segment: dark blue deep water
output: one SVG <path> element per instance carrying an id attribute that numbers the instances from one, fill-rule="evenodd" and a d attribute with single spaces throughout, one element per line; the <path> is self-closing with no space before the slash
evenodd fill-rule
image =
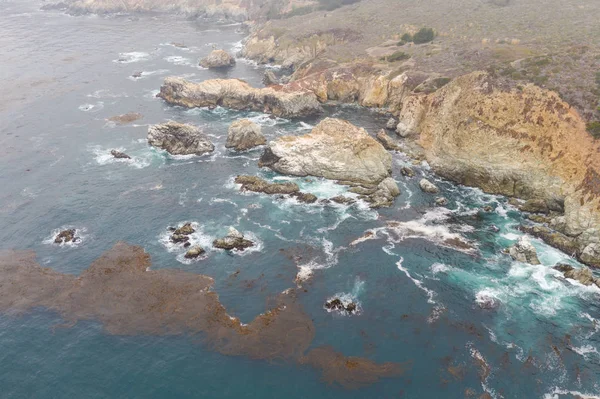
<path id="1" fill-rule="evenodd" d="M 533 266 L 512 261 L 500 251 L 518 239 L 521 216 L 501 198 L 447 182 L 431 174 L 425 164 L 416 166 L 417 178 L 403 179 L 399 168 L 412 163 L 401 154 L 394 154 L 394 175 L 402 191 L 393 208 L 374 211 L 362 206 L 301 205 L 292 200 L 239 192 L 232 179 L 239 174 L 256 174 L 271 180 L 291 180 L 323 199 L 344 193 L 344 188 L 324 180 L 285 177 L 257 168 L 260 149 L 237 155 L 223 148 L 229 123 L 245 116 L 260 124 L 268 140 L 285 134 L 306 134 L 319 119 L 293 121 L 222 109 L 186 109 L 170 106 L 155 97 L 164 76 L 177 75 L 196 81 L 220 77 L 237 77 L 259 86 L 264 69 L 242 59 L 226 73 L 197 68 L 197 61 L 215 46 L 236 52 L 244 37 L 235 25 L 212 24 L 166 16 L 71 17 L 58 12 L 41 12 L 37 1 L 0 0 L 0 249 L 34 249 L 39 263 L 64 273 L 78 274 L 119 240 L 141 246 L 152 256 L 153 269 L 177 268 L 214 277 L 214 288 L 229 313 L 247 322 L 266 310 L 267 301 L 287 289 L 301 285 L 300 303 L 315 324 L 316 336 L 310 347 L 328 345 L 347 356 L 359 356 L 379 362 L 404 362 L 406 373 L 354 390 L 325 382 L 317 370 L 294 363 L 261 361 L 211 352 L 197 336 L 117 336 L 108 334 L 99 323 L 89 321 L 66 327 L 58 315 L 39 308 L 24 314 L 0 313 L 0 398 L 194 398 L 570 398 L 600 395 L 600 290 L 564 280 L 550 267 L 559 261 L 577 263 L 565 255 L 533 239 L 543 265 Z M 214 154 L 202 157 L 172 157 L 146 145 L 147 125 L 171 119 L 200 125 L 217 147 Z M 187 221 L 198 223 L 194 241 L 206 246 L 233 226 L 253 237 L 260 245 L 244 255 L 212 251 L 202 261 L 185 261 L 182 250 L 167 243 L 166 228 Z M 372 111 L 350 106 L 329 106 L 325 115 L 347 119 L 374 134 L 385 124 L 385 118 Z M 417 182 L 423 175 L 436 182 L 450 201 L 447 209 L 433 207 L 433 197 L 420 192 Z M 335 295 L 357 302 L 360 312 L 350 316 L 327 312 L 322 304 Z M 78 245 L 58 246 L 51 243 L 53 234 L 66 227 L 77 228 L 83 239 Z M 473 242 L 477 249 L 466 253 L 443 245 L 444 240 L 460 236 Z M 131 124 L 117 125 L 107 118 L 134 111 L 144 116 Z M 107 154 L 114 147 L 130 154 L 132 161 L 116 161 Z M 355 241 L 368 230 L 373 230 L 375 239 Z M 495 301 L 494 310 L 479 307 L 485 301 Z M 480 211 L 487 204 L 495 211 Z"/>

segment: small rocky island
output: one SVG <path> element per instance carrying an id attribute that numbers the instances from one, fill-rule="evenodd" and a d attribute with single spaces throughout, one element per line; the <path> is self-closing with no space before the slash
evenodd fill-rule
<path id="1" fill-rule="evenodd" d="M 243 251 L 248 248 L 253 247 L 255 243 L 245 238 L 243 234 L 236 229 L 230 226 L 228 234 L 225 237 L 217 239 L 213 241 L 213 246 L 218 249 Z"/>
<path id="2" fill-rule="evenodd" d="M 192 125 L 169 121 L 170 122 L 150 126 L 148 130 L 148 143 L 152 146 L 165 150 L 173 155 L 201 155 L 213 152 L 215 147 L 204 133 L 197 127 Z"/>

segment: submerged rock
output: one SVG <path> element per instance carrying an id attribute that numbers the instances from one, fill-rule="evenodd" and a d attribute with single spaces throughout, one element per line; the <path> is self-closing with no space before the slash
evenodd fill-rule
<path id="1" fill-rule="evenodd" d="M 236 61 L 230 54 L 223 50 L 213 50 L 208 56 L 199 61 L 199 65 L 205 68 L 218 68 L 229 67 L 235 65 Z"/>
<path id="2" fill-rule="evenodd" d="M 351 204 L 355 202 L 356 201 L 352 198 L 347 197 L 340 195 L 339 196 L 333 197 L 330 200 L 336 203 L 341 204 Z"/>
<path id="3" fill-rule="evenodd" d="M 128 155 L 124 153 L 114 149 L 110 151 L 110 152 L 113 157 L 117 159 L 130 159 L 132 158 Z"/>
<path id="4" fill-rule="evenodd" d="M 428 193 L 435 194 L 439 193 L 439 188 L 428 180 L 426 179 L 422 179 L 419 183 L 421 190 Z"/>
<path id="5" fill-rule="evenodd" d="M 447 198 L 443 197 L 437 197 L 434 202 L 436 206 L 445 206 L 449 203 L 448 202 Z"/>
<path id="6" fill-rule="evenodd" d="M 124 114 L 108 118 L 109 121 L 114 122 L 121 125 L 130 123 L 142 118 L 143 116 L 142 114 L 138 113 L 131 112 L 131 113 Z"/>
<path id="7" fill-rule="evenodd" d="M 228 108 L 240 110 L 251 110 L 268 113 L 283 117 L 300 117 L 314 115 L 322 112 L 322 108 L 313 92 L 295 87 L 279 86 L 258 89 L 239 79 L 217 79 L 204 81 L 200 83 L 193 83 L 177 77 L 167 77 L 157 96 L 172 104 L 190 108 L 195 107 L 201 107 L 222 106 Z"/>
<path id="8" fill-rule="evenodd" d="M 67 230 L 60 231 L 56 236 L 54 240 L 54 243 L 59 244 L 71 242 L 76 242 L 80 240 L 75 235 L 77 230 L 73 229 L 65 229 Z"/>
<path id="9" fill-rule="evenodd" d="M 337 180 L 376 185 L 391 175 L 391 156 L 382 145 L 370 136 L 365 130 L 340 119 L 326 118 L 321 122 L 308 134 L 301 136 L 285 136 L 272 141 L 261 158 L 260 165 L 268 167 L 280 173 L 298 176 L 314 176 Z"/>
<path id="10" fill-rule="evenodd" d="M 169 121 L 170 122 L 150 126 L 148 130 L 148 143 L 153 146 L 159 148 L 164 149 L 173 155 L 202 155 L 214 151 L 214 146 L 205 134 L 197 127 L 192 125 Z"/>
<path id="11" fill-rule="evenodd" d="M 402 151 L 402 146 L 400 145 L 393 139 L 382 129 L 377 133 L 376 138 L 383 146 L 386 150 L 395 151 Z"/>
<path id="12" fill-rule="evenodd" d="M 324 306 L 327 309 L 333 311 L 344 311 L 349 313 L 353 313 L 357 310 L 357 306 L 354 302 L 350 302 L 346 305 L 338 298 L 334 298 L 334 299 L 327 301 Z"/>
<path id="13" fill-rule="evenodd" d="M 534 247 L 526 236 L 522 236 L 515 245 L 511 246 L 508 250 L 508 254 L 515 260 L 520 262 L 527 263 L 534 265 L 538 265 L 541 264 L 537 256 L 537 253 Z"/>
<path id="14" fill-rule="evenodd" d="M 205 253 L 205 251 L 203 248 L 199 246 L 195 246 L 188 250 L 184 256 L 187 259 L 193 259 L 197 258 Z"/>
<path id="15" fill-rule="evenodd" d="M 255 245 L 252 241 L 245 239 L 242 233 L 230 226 L 227 236 L 213 241 L 213 247 L 226 250 L 237 250 L 242 251 L 246 249 Z"/>
<path id="16" fill-rule="evenodd" d="M 300 202 L 311 204 L 316 202 L 318 198 L 314 195 L 310 193 L 297 192 L 292 195 Z"/>
<path id="17" fill-rule="evenodd" d="M 261 131 L 261 127 L 255 123 L 247 119 L 242 119 L 232 123 L 229 128 L 228 135 L 225 147 L 234 149 L 237 151 L 242 151 L 266 144 L 266 140 Z"/>

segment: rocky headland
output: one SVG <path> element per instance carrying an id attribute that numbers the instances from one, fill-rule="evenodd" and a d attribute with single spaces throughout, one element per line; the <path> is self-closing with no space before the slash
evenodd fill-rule
<path id="1" fill-rule="evenodd" d="M 282 117 L 300 117 L 312 115 L 322 112 L 321 105 L 312 91 L 283 86 L 278 86 L 266 88 L 254 88 L 244 81 L 237 79 L 219 79 L 209 80 L 199 83 L 193 83 L 177 77 L 167 77 L 157 96 L 172 104 L 190 108 L 197 107 L 209 107 L 220 106 L 240 110 L 251 110 L 269 113 Z"/>
<path id="2" fill-rule="evenodd" d="M 279 173 L 296 176 L 310 176 L 323 177 L 351 187 L 350 191 L 359 194 L 374 207 L 390 206 L 395 198 L 400 192 L 395 181 L 391 178 L 392 160 L 391 156 L 380 143 L 368 134 L 364 129 L 357 127 L 346 121 L 333 118 L 325 118 L 310 133 L 300 136 L 284 136 L 270 142 L 259 162 L 259 166 L 267 167 Z"/>

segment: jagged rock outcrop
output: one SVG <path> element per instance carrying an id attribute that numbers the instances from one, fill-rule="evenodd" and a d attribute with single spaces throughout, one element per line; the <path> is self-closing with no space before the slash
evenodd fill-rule
<path id="1" fill-rule="evenodd" d="M 590 269 L 586 267 L 576 268 L 568 264 L 559 263 L 553 267 L 555 269 L 563 273 L 564 277 L 566 278 L 575 280 L 584 285 L 589 286 L 594 284 L 600 289 L 600 278 L 595 277 Z"/>
<path id="2" fill-rule="evenodd" d="M 225 146 L 227 148 L 232 148 L 238 151 L 242 151 L 266 144 L 266 139 L 262 133 L 260 126 L 253 122 L 247 119 L 242 119 L 232 123 L 229 128 L 227 140 Z"/>
<path id="3" fill-rule="evenodd" d="M 375 140 L 363 129 L 357 127 L 346 121 L 332 118 L 326 118 L 321 122 L 308 134 L 301 136 L 283 136 L 269 143 L 269 147 L 261 159 L 261 165 L 266 166 L 280 173 L 298 176 L 311 176 L 324 177 L 328 179 L 370 184 L 377 184 L 391 175 L 391 156 L 380 143 Z"/>
<path id="4" fill-rule="evenodd" d="M 236 61 L 230 54 L 225 51 L 220 49 L 212 50 L 209 55 L 205 57 L 200 60 L 199 65 L 203 67 L 212 69 L 217 68 L 222 68 L 229 67 L 235 65 Z"/>
<path id="5" fill-rule="evenodd" d="M 241 190 L 244 191 L 258 192 L 272 195 L 275 194 L 294 194 L 299 192 L 299 186 L 296 184 L 291 182 L 279 183 L 270 183 L 256 176 L 240 175 L 235 178 L 235 183 L 241 185 Z"/>
<path id="6" fill-rule="evenodd" d="M 298 117 L 312 115 L 320 113 L 322 109 L 314 93 L 309 91 L 285 86 L 277 86 L 257 89 L 239 79 L 219 79 L 209 80 L 199 83 L 193 83 L 177 77 L 167 77 L 162 85 L 160 92 L 157 96 L 172 104 L 190 108 L 195 107 L 221 106 L 241 110 L 252 110 L 269 113 L 283 117 Z"/>
<path id="7" fill-rule="evenodd" d="M 244 238 L 244 235 L 234 228 L 230 226 L 228 234 L 224 237 L 213 241 L 213 247 L 226 250 L 237 250 L 242 251 L 246 249 L 255 245 L 253 242 Z"/>
<path id="8" fill-rule="evenodd" d="M 67 229 L 59 232 L 56 236 L 53 243 L 60 244 L 72 242 L 77 242 L 80 240 L 76 235 L 76 229 Z"/>
<path id="9" fill-rule="evenodd" d="M 513 259 L 520 262 L 527 263 L 534 265 L 538 265 L 541 264 L 537 256 L 537 253 L 534 246 L 530 242 L 526 236 L 522 236 L 517 243 L 510 247 L 507 252 Z"/>
<path id="10" fill-rule="evenodd" d="M 147 139 L 149 144 L 155 147 L 163 149 L 174 155 L 202 155 L 214 151 L 214 146 L 203 132 L 197 126 L 170 121 L 163 124 L 149 126 Z"/>
<path id="11" fill-rule="evenodd" d="M 500 79 L 483 72 L 475 72 L 456 79 L 434 93 L 426 96 L 414 96 L 404 102 L 400 116 L 400 122 L 410 126 L 418 136 L 427 160 L 436 173 L 459 183 L 482 188 L 486 192 L 537 200 L 529 203 L 533 212 L 564 208 L 565 213 L 559 231 L 571 237 L 578 237 L 579 246 L 587 249 L 585 262 L 591 265 L 600 264 L 595 245 L 600 242 L 600 145 L 586 132 L 584 120 L 554 93 L 529 84 L 521 89 L 512 88 Z"/>

